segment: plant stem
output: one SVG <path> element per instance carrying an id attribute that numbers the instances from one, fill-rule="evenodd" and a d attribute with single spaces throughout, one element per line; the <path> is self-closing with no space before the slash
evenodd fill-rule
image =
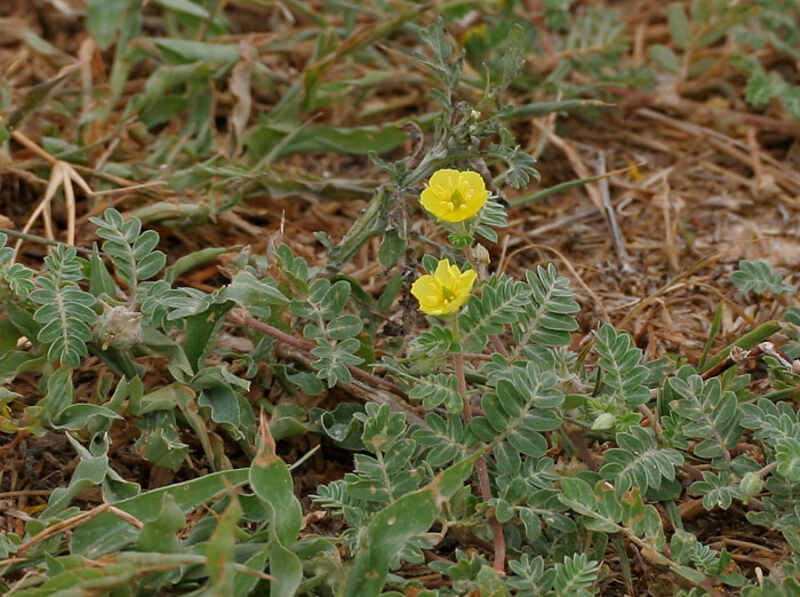
<path id="1" fill-rule="evenodd" d="M 286 333 L 268 324 L 262 322 L 254 318 L 243 310 L 236 310 L 232 313 L 232 317 L 239 323 L 254 328 L 287 344 L 295 348 L 308 351 L 316 347 L 314 343 L 296 337 Z M 369 373 L 353 365 L 347 367 L 353 375 L 353 376 L 373 385 L 386 389 L 402 397 L 406 396 L 398 387 L 384 379 Z"/>
<path id="2" fill-rule="evenodd" d="M 730 355 L 734 347 L 752 351 L 745 358 L 752 358 L 764 353 L 758 345 L 766 340 L 771 336 L 781 330 L 782 326 L 780 322 L 772 320 L 765 322 L 728 345 L 705 362 L 704 366 L 700 371 L 703 378 L 707 379 L 716 375 L 729 366 L 735 364 Z"/>
<path id="3" fill-rule="evenodd" d="M 644 404 L 638 406 L 640 411 L 646 418 L 647 418 L 651 426 L 659 443 L 663 444 L 665 440 L 663 434 L 663 430 L 659 422 L 656 414 L 652 411 Z"/>
<path id="4" fill-rule="evenodd" d="M 0 233 L 4 233 L 8 236 L 18 238 L 26 241 L 39 243 L 47 245 L 58 246 L 71 246 L 66 243 L 32 234 L 24 233 L 14 230 L 6 228 L 0 228 Z M 90 250 L 80 247 L 74 247 L 77 252 L 91 256 L 92 252 Z"/>
<path id="5" fill-rule="evenodd" d="M 777 468 L 778 464 L 778 460 L 772 462 L 765 466 L 756 473 L 762 478 Z"/>
<path id="6" fill-rule="evenodd" d="M 492 510 L 488 515 L 493 534 L 494 546 L 494 557 L 493 568 L 499 572 L 504 572 L 506 547 L 502 526 Z M 468 399 L 466 380 L 464 372 L 464 355 L 460 349 L 455 354 L 455 370 L 458 382 L 459 393 L 463 403 L 463 415 L 467 425 L 472 419 L 471 406 Z M 480 456 L 475 465 L 478 476 L 480 492 L 483 500 L 487 502 L 492 498 L 490 482 L 485 456 Z M 454 332 L 458 340 L 459 334 L 457 315 L 453 320 Z"/>

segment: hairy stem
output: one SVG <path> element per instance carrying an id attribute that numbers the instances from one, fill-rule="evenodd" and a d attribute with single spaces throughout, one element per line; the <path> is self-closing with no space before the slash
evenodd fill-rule
<path id="1" fill-rule="evenodd" d="M 236 322 L 258 330 L 283 342 L 295 348 L 308 351 L 312 349 L 316 346 L 314 343 L 288 334 L 270 325 L 260 321 L 254 318 L 243 310 L 239 309 L 232 312 L 232 317 Z M 384 379 L 369 373 L 355 366 L 350 365 L 348 368 L 355 377 L 363 381 L 390 391 L 404 397 L 404 393 L 396 386 L 390 382 Z"/>
<path id="2" fill-rule="evenodd" d="M 494 546 L 494 560 L 493 565 L 494 569 L 504 573 L 506 548 L 502 526 L 492 512 L 489 512 L 489 519 L 493 534 Z M 471 406 L 468 399 L 466 381 L 464 370 L 464 354 L 460 351 L 455 354 L 455 368 L 459 390 L 463 403 L 463 415 L 467 425 L 472 418 Z M 485 456 L 481 456 L 476 462 L 475 466 L 478 476 L 480 491 L 482 499 L 487 502 L 492 498 L 489 476 Z"/>

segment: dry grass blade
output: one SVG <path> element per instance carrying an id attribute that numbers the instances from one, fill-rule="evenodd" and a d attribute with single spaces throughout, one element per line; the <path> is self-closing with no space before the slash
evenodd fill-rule
<path id="1" fill-rule="evenodd" d="M 624 272 L 632 272 L 633 270 L 629 263 L 630 258 L 625 248 L 625 243 L 615 213 L 614 208 L 611 202 L 607 173 L 605 152 L 601 150 L 598 153 L 597 167 L 599 180 L 597 184 L 600 197 L 602 201 L 603 211 L 609 223 L 614 243 L 614 247 L 622 266 Z"/>
<path id="2" fill-rule="evenodd" d="M 55 240 L 55 235 L 53 227 L 51 203 L 59 188 L 63 187 L 67 216 L 67 236 L 66 243 L 71 246 L 75 244 L 76 226 L 76 203 L 73 183 L 77 184 L 89 198 L 94 194 L 86 181 L 81 177 L 69 163 L 58 160 L 45 151 L 22 133 L 14 130 L 11 137 L 47 161 L 51 166 L 51 175 L 46 189 L 42 198 L 27 220 L 22 230 L 23 234 L 27 233 L 41 215 L 44 222 L 46 239 Z M 15 257 L 18 253 L 24 238 L 20 237 L 15 246 Z"/>

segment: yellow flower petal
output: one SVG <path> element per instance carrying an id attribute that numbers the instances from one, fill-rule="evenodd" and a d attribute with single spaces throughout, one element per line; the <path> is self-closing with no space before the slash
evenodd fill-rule
<path id="1" fill-rule="evenodd" d="M 438 264 L 433 276 L 438 283 L 444 288 L 450 289 L 455 287 L 461 272 L 456 265 L 451 265 L 448 260 L 441 260 Z"/>
<path id="2" fill-rule="evenodd" d="M 431 315 L 444 315 L 457 311 L 468 299 L 477 276 L 474 270 L 461 271 L 457 265 L 451 265 L 447 259 L 439 261 L 433 275 L 427 274 L 420 277 L 412 284 L 411 292 L 418 300 L 422 311 Z"/>
<path id="3" fill-rule="evenodd" d="M 475 171 L 461 171 L 450 169 L 440 169 L 431 176 L 427 186 L 421 194 L 420 201 L 423 207 L 430 213 L 441 220 L 448 222 L 458 222 L 470 219 L 476 216 L 488 199 L 488 195 L 483 178 Z"/>
<path id="4" fill-rule="evenodd" d="M 428 185 L 430 187 L 439 187 L 445 189 L 450 189 L 455 187 L 458 183 L 460 176 L 460 171 L 453 169 L 439 169 L 430 177 Z"/>
<path id="5" fill-rule="evenodd" d="M 415 281 L 412 285 L 411 291 L 412 295 L 416 297 L 420 303 L 422 310 L 426 312 L 437 308 L 437 306 L 443 304 L 444 300 L 442 289 L 433 276 L 429 275 L 424 275 Z"/>

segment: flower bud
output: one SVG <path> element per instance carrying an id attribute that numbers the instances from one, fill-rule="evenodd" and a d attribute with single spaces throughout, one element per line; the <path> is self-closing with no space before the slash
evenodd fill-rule
<path id="1" fill-rule="evenodd" d="M 612 428 L 616 422 L 616 416 L 610 413 L 603 413 L 597 417 L 591 427 L 592 430 L 599 431 L 603 431 L 608 430 Z"/>
<path id="2" fill-rule="evenodd" d="M 743 495 L 743 502 L 747 504 L 750 498 L 757 496 L 763 490 L 764 484 L 763 478 L 756 472 L 747 472 L 740 481 L 739 487 Z"/>
<path id="3" fill-rule="evenodd" d="M 127 306 L 118 306 L 112 307 L 105 305 L 103 313 L 99 316 L 95 325 L 94 335 L 106 350 L 109 346 L 120 349 L 127 349 L 138 343 L 142 342 L 142 327 L 141 322 L 142 316 L 141 312 L 129 310 Z"/>

